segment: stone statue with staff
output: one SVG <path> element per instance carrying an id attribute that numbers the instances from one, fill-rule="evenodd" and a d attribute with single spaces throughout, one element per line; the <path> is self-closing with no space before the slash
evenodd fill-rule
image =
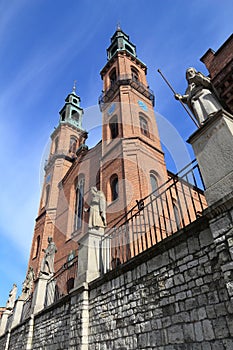
<path id="1" fill-rule="evenodd" d="M 201 73 L 197 72 L 195 68 L 191 67 L 186 70 L 186 77 L 188 84 L 187 88 L 184 95 L 179 94 L 175 92 L 175 91 L 167 80 L 163 75 L 159 69 L 158 71 L 173 92 L 176 99 L 179 100 L 184 108 L 196 125 L 196 126 L 200 127 L 208 119 L 219 110 L 223 109 L 216 92 L 211 82 L 209 77 L 207 77 Z M 185 103 L 189 108 L 189 110 L 186 109 Z M 190 110 L 192 114 L 188 111 Z"/>

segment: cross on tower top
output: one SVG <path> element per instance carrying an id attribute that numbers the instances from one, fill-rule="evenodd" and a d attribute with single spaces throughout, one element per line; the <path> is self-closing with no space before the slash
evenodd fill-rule
<path id="1" fill-rule="evenodd" d="M 76 86 L 77 80 L 74 80 L 73 87 L 72 91 L 74 92 L 72 93 L 76 93 Z"/>

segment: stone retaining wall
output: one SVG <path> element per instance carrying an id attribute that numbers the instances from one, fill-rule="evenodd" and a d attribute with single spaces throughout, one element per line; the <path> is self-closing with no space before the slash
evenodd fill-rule
<path id="1" fill-rule="evenodd" d="M 225 203 L 220 211 L 219 207 L 213 216 L 208 209 L 204 216 L 181 231 L 132 259 L 127 263 L 118 267 L 92 282 L 87 286 L 74 291 L 68 296 L 34 316 L 33 340 L 31 349 L 36 350 L 43 349 L 82 350 L 86 349 L 95 350 L 137 350 L 141 349 L 174 350 L 233 350 L 233 344 L 233 238 L 233 211 L 226 209 Z M 9 350 L 26 349 L 25 345 L 28 334 L 28 320 L 11 330 Z M 0 338 L 0 349 L 5 349 L 6 335 Z M 88 340 L 89 345 L 82 345 Z M 86 336 L 89 329 L 89 337 Z M 89 298 L 87 293 L 89 288 Z"/>
<path id="2" fill-rule="evenodd" d="M 233 310 L 218 261 L 218 257 L 215 248 L 214 242 L 209 228 L 199 229 L 194 225 L 193 229 L 174 236 L 134 259 L 128 266 L 118 268 L 118 277 L 96 281 L 90 285 L 90 330 L 89 343 L 90 349 L 116 350 L 143 349 L 173 350 L 178 349 L 214 349 L 218 350 L 225 349 L 233 349 L 233 319 L 232 314 Z M 142 261 L 138 265 L 138 260 Z"/>

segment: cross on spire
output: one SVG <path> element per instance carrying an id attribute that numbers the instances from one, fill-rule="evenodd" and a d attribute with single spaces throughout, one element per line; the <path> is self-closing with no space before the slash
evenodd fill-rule
<path id="1" fill-rule="evenodd" d="M 77 81 L 75 80 L 74 79 L 73 90 L 72 88 L 73 93 L 76 93 L 76 85 Z"/>

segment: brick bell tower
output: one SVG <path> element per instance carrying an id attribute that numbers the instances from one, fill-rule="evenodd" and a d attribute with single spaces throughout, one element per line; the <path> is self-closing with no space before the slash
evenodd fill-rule
<path id="1" fill-rule="evenodd" d="M 48 244 L 47 240 L 49 235 L 53 237 L 59 191 L 58 184 L 70 168 L 76 157 L 76 151 L 88 134 L 83 130 L 82 125 L 83 110 L 80 106 L 80 97 L 76 94 L 74 85 L 72 93 L 69 94 L 65 100 L 65 104 L 59 113 L 60 117 L 59 123 L 57 127 L 51 135 L 51 144 L 49 156 L 44 169 L 45 171 L 44 180 L 38 214 L 36 221 L 29 262 L 29 266 L 33 267 L 36 276 L 38 276 L 42 259 L 44 254 L 41 250 L 46 248 Z"/>
<path id="2" fill-rule="evenodd" d="M 103 81 L 103 92 L 99 99 L 99 103 L 102 113 L 103 125 L 102 146 L 101 177 L 102 189 L 106 195 L 108 206 L 108 225 L 112 227 L 119 217 L 123 215 L 136 204 L 136 201 L 146 196 L 156 188 L 167 180 L 167 173 L 164 158 L 163 150 L 162 152 L 154 111 L 154 97 L 153 92 L 149 89 L 148 84 L 146 79 L 147 69 L 146 65 L 137 57 L 135 45 L 130 42 L 129 37 L 118 27 L 111 39 L 111 44 L 107 50 L 107 55 L 108 61 L 100 73 Z"/>

